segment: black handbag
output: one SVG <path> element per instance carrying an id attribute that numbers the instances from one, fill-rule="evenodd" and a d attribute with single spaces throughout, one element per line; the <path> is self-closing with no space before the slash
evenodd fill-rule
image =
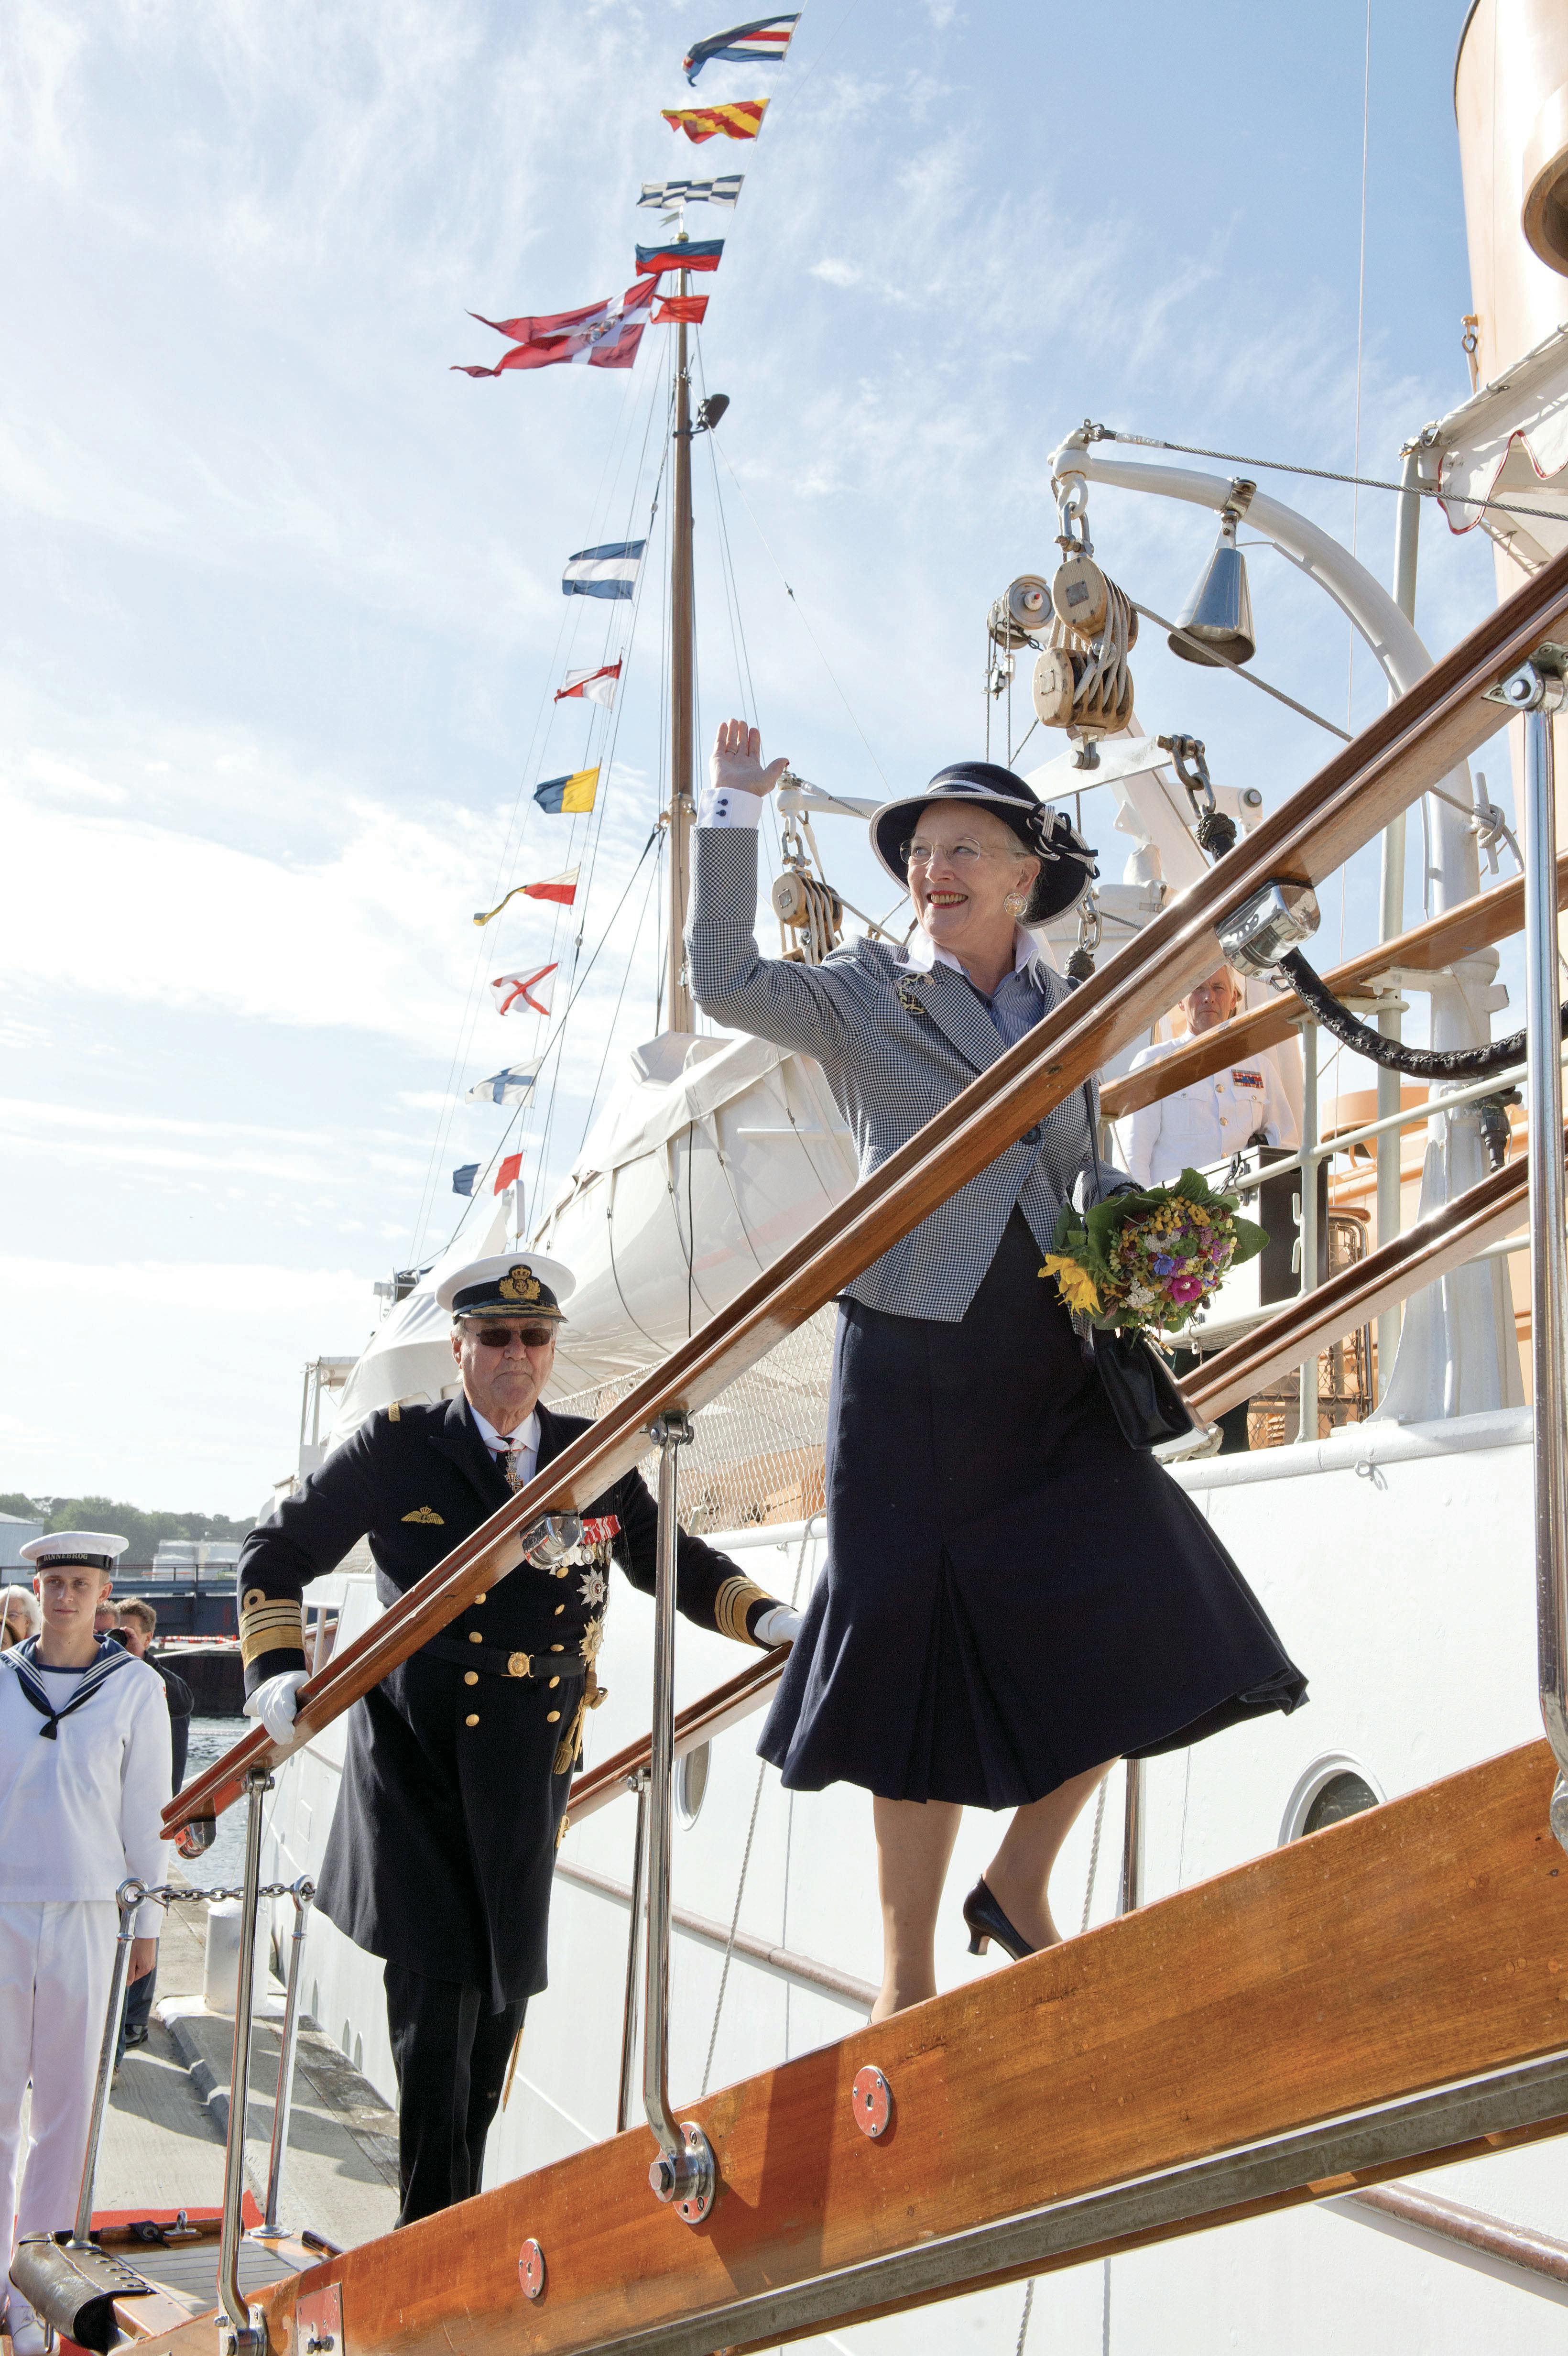
<path id="1" fill-rule="evenodd" d="M 1134 1449 L 1147 1450 L 1168 1441 L 1191 1437 L 1205 1428 L 1183 1398 L 1166 1356 L 1144 1332 L 1095 1327 L 1085 1318 L 1074 1317 L 1082 1355 L 1096 1374 L 1125 1439 Z M 1087 1083 L 1084 1089 L 1096 1200 L 1105 1199 L 1104 1173 L 1098 1152 L 1097 1124 L 1093 1092 Z"/>

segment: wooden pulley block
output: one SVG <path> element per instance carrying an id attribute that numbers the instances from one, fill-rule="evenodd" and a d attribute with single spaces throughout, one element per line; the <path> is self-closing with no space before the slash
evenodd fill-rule
<path id="1" fill-rule="evenodd" d="M 1046 726 L 1064 726 L 1072 716 L 1076 680 L 1072 654 L 1066 648 L 1048 648 L 1040 653 L 1034 669 L 1031 685 L 1032 701 L 1039 721 Z"/>
<path id="2" fill-rule="evenodd" d="M 771 900 L 774 914 L 783 925 L 793 928 L 802 926 L 808 920 L 809 904 L 804 879 L 793 871 L 779 876 L 772 887 Z"/>
<path id="3" fill-rule="evenodd" d="M 1059 619 L 1076 633 L 1089 638 L 1103 627 L 1107 614 L 1107 584 L 1104 573 L 1092 557 L 1077 552 L 1066 557 L 1056 573 L 1051 586 L 1051 604 Z"/>
<path id="4" fill-rule="evenodd" d="M 1003 601 L 1009 619 L 1019 631 L 1036 637 L 1049 628 L 1052 613 L 1051 592 L 1049 584 L 1040 576 L 1025 575 L 1017 578 L 1009 585 Z"/>

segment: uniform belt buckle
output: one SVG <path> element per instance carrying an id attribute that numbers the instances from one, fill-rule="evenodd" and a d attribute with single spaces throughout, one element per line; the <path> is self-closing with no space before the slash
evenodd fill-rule
<path id="1" fill-rule="evenodd" d="M 529 1676 L 532 1665 L 531 1656 L 525 1652 L 516 1651 L 507 1655 L 507 1672 L 509 1676 L 524 1679 Z"/>

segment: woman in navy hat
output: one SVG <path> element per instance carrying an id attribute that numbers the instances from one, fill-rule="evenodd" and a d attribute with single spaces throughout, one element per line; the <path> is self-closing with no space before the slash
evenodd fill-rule
<path id="1" fill-rule="evenodd" d="M 1093 1171 L 1093 1087 L 1076 1092 L 866 1269 L 840 1300 L 827 1434 L 828 1554 L 759 1747 L 793 1789 L 851 1781 L 872 1792 L 886 1954 L 876 2019 L 935 1994 L 933 1935 L 943 1881 L 964 1804 L 1017 1812 L 964 1912 L 975 1953 L 994 1938 L 1016 1958 L 1055 1942 L 1048 1877 L 1070 1826 L 1114 1761 L 1178 1749 L 1252 1716 L 1296 1707 L 1306 1685 L 1228 1554 L 1178 1483 L 1124 1438 L 1051 1286 L 1038 1273 L 1062 1205 Z M 957 763 L 870 822 L 876 857 L 909 890 L 918 922 L 904 949 L 860 937 L 814 968 L 761 956 L 754 938 L 757 818 L 787 763 L 763 766 L 757 732 L 735 721 L 721 725 L 698 823 L 688 950 L 694 995 L 714 1020 L 816 1057 L 857 1140 L 862 1176 L 880 1166 L 1070 991 L 1026 929 L 1070 908 L 1096 873 L 1092 850 L 1025 782 L 992 763 Z"/>

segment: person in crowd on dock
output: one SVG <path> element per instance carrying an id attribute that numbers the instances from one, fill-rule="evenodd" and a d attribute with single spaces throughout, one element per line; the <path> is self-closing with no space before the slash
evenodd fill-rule
<path id="1" fill-rule="evenodd" d="M 0 1598 L 0 1651 L 4 1651 L 39 1633 L 42 1625 L 42 1612 L 36 1597 L 26 1588 L 10 1585 Z"/>
<path id="2" fill-rule="evenodd" d="M 631 1471 L 584 1510 L 581 1541 L 563 1561 L 515 1568 L 351 1708 L 344 1776 L 319 1879 L 317 1906 L 357 1947 L 384 1959 L 390 2038 L 400 2086 L 400 2224 L 432 2213 L 480 2190 L 485 2141 L 528 1998 L 545 1987 L 549 1909 L 555 1855 L 587 1711 L 593 1708 L 612 1560 L 645 1593 L 654 1591 L 657 1508 L 639 1472 Z M 436 1295 L 450 1315 L 463 1393 L 448 1404 L 394 1406 L 364 1422 L 243 1545 L 238 1568 L 239 1625 L 251 1714 L 280 1745 L 291 1740 L 298 1689 L 306 1678 L 302 1591 L 368 1535 L 381 1602 L 392 1605 L 557 1457 L 591 1419 L 558 1415 L 541 1402 L 573 1277 L 561 1264 L 522 1253 L 482 1259 L 447 1276 Z M 799 1622 L 722 1555 L 682 1531 L 677 1548 L 677 1602 L 696 1624 L 764 1647 L 789 1641 Z"/>
<path id="3" fill-rule="evenodd" d="M 170 1717 L 172 1747 L 171 1795 L 177 1793 L 184 1782 L 194 1700 L 191 1687 L 150 1649 L 156 1627 L 156 1607 L 141 1597 L 129 1597 L 118 1602 L 116 1627 L 110 1633 L 156 1673 L 164 1686 Z M 144 2045 L 147 2040 L 156 1985 L 156 1965 L 131 1987 L 124 2008 L 116 2063 L 127 2049 Z"/>
<path id="4" fill-rule="evenodd" d="M 1211 1171 L 1251 1144 L 1294 1148 L 1299 1143 L 1299 1126 L 1275 1065 L 1265 1053 L 1241 1059 L 1172 1094 L 1137 1109 L 1132 1116 L 1127 1157 L 1129 1173 L 1138 1185 L 1168 1183 L 1179 1177 L 1185 1167 Z M 1243 985 L 1232 969 L 1222 965 L 1179 1001 L 1189 1036 L 1158 1042 L 1138 1052 L 1129 1069 L 1136 1073 L 1171 1056 L 1197 1038 L 1232 1019 L 1243 1003 Z"/>
<path id="5" fill-rule="evenodd" d="M 1175 1480 L 1125 1440 L 1041 1265 L 1063 1204 L 1079 1190 L 1127 1183 L 1093 1151 L 1095 1091 L 1083 1086 L 864 1270 L 840 1296 L 827 1440 L 827 1555 L 759 1745 L 790 1788 L 811 1791 L 845 1780 L 871 1792 L 884 1931 L 884 1974 L 875 2019 L 935 1994 L 934 1933 L 943 1884 L 964 1804 L 1017 1812 L 963 1912 L 975 1953 L 994 1938 L 1016 1959 L 1056 1942 L 1048 1879 L 1068 1829 L 1113 1762 L 1176 1750 L 1248 1717 L 1296 1707 L 1306 1686 L 1223 1547 Z M 694 996 L 714 1021 L 817 1058 L 859 1144 L 861 1175 L 873 1172 L 1070 994 L 1026 928 L 1071 908 L 1094 873 L 1093 855 L 1070 823 L 1005 767 L 962 761 L 872 818 L 875 856 L 911 893 L 916 924 L 905 948 L 864 937 L 814 967 L 761 956 L 754 937 L 759 812 L 787 764 L 763 766 L 757 732 L 734 720 L 721 725 L 699 815 L 688 948 Z"/>
<path id="6" fill-rule="evenodd" d="M 0 2204 L 8 2273 L 16 2240 L 73 2225 L 119 1929 L 115 1891 L 130 1877 L 154 1889 L 164 1878 L 160 1813 L 170 1790 L 170 1719 L 162 1686 L 145 1663 L 94 1631 L 94 1619 L 126 1540 L 114 1533 L 57 1532 L 24 1546 L 42 1610 L 41 1632 L 0 1655 Z M 151 1900 L 136 1912 L 129 1965 L 133 1984 L 154 1968 L 161 1909 Z M 16 2356 L 43 2356 L 44 2330 L 25 2297 L 11 2287 L 7 2325 Z M 24 2163 L 20 2118 L 29 2083 L 32 2090 L 29 2137 Z"/>
<path id="7" fill-rule="evenodd" d="M 157 1624 L 156 1607 L 142 1597 L 128 1597 L 118 1603 L 117 1628 L 122 1643 L 155 1671 L 164 1684 L 171 1719 L 172 1749 L 172 1792 L 177 1793 L 184 1782 L 191 1721 L 196 1705 L 191 1686 L 151 1649 Z"/>
<path id="8" fill-rule="evenodd" d="M 1130 1174 L 1139 1185 L 1168 1183 L 1188 1167 L 1212 1172 L 1247 1146 L 1296 1147 L 1299 1142 L 1299 1125 L 1275 1064 L 1265 1052 L 1231 1062 L 1206 1077 L 1136 1110 L 1131 1118 L 1127 1159 Z M 1157 1043 L 1140 1051 L 1128 1069 L 1135 1073 L 1160 1062 L 1234 1017 L 1244 1002 L 1243 984 L 1232 968 L 1222 965 L 1179 1002 L 1188 1035 Z M 1248 1404 L 1243 1400 L 1219 1418 L 1222 1453 L 1245 1452 L 1249 1447 Z M 1197 1368 L 1202 1354 L 1183 1346 L 1172 1354 L 1178 1378 Z"/>

